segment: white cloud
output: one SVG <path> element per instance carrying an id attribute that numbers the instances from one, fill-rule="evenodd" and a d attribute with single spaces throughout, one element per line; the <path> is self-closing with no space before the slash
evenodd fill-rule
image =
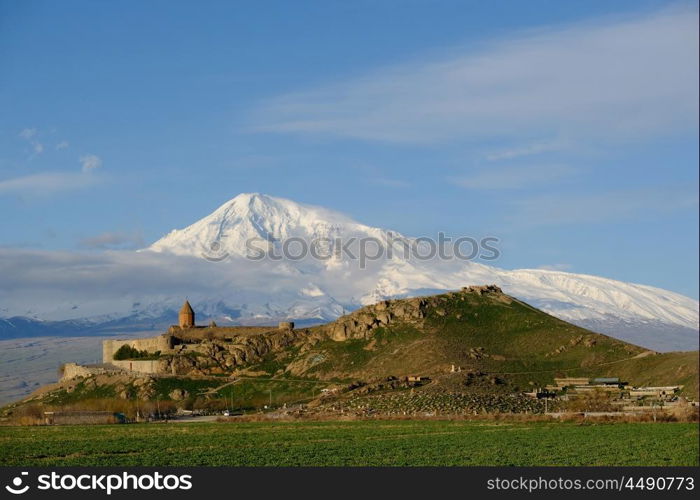
<path id="1" fill-rule="evenodd" d="M 538 142 L 518 147 L 493 152 L 486 155 L 486 159 L 489 161 L 493 161 L 508 160 L 526 156 L 538 155 L 539 154 L 558 150 L 563 147 L 563 143 L 560 141 L 553 141 L 549 142 Z"/>
<path id="2" fill-rule="evenodd" d="M 36 134 L 38 129 L 34 128 L 26 128 L 19 132 L 19 137 L 28 140 L 32 139 Z"/>
<path id="3" fill-rule="evenodd" d="M 564 165 L 534 165 L 536 166 L 498 167 L 494 166 L 471 174 L 459 177 L 454 177 L 450 179 L 453 184 L 469 189 L 482 190 L 519 189 L 526 187 L 546 185 L 552 182 L 571 176 L 577 172 L 574 168 Z"/>
<path id="4" fill-rule="evenodd" d="M 79 189 L 88 187 L 96 183 L 97 179 L 93 176 L 82 173 L 64 172 L 45 172 L 36 174 L 4 180 L 0 180 L 0 195 L 5 194 L 32 194 L 41 195 L 64 191 Z"/>
<path id="5" fill-rule="evenodd" d="M 43 153 L 44 149 L 44 145 L 35 138 L 37 134 L 37 128 L 26 128 L 21 130 L 18 136 L 26 140 L 31 144 L 33 151 L 35 155 L 39 155 Z"/>
<path id="6" fill-rule="evenodd" d="M 143 236 L 137 232 L 132 233 L 114 232 L 105 232 L 95 236 L 86 238 L 80 240 L 80 245 L 87 248 L 104 249 L 133 249 L 140 248 L 144 246 Z"/>
<path id="7" fill-rule="evenodd" d="M 102 164 L 102 160 L 96 155 L 92 154 L 88 154 L 80 157 L 80 164 L 81 162 L 83 172 L 88 172 L 95 169 L 99 168 Z"/>
<path id="8" fill-rule="evenodd" d="M 217 265 L 200 258 L 186 258 L 148 252 L 136 252 L 123 250 L 106 250 L 98 252 L 67 252 L 0 248 L 0 302 L 5 310 L 13 311 L 8 315 L 27 315 L 26 310 L 42 311 L 42 317 L 54 319 L 129 312 L 133 301 L 162 303 L 172 301 L 178 306 L 182 297 L 211 297 L 213 289 L 234 301 L 248 302 L 252 300 L 259 302 L 271 293 L 269 283 L 275 282 L 275 293 L 295 296 L 298 292 L 298 282 L 294 276 L 284 276 L 265 266 L 251 266 L 248 260 Z M 69 303 L 81 304 L 80 309 L 73 311 L 64 306 Z"/>
<path id="9" fill-rule="evenodd" d="M 60 141 L 55 147 L 56 150 L 63 150 L 68 148 L 69 146 L 69 142 L 67 141 Z"/>
<path id="10" fill-rule="evenodd" d="M 253 115 L 254 129 L 260 131 L 326 134 L 370 140 L 401 142 L 432 142 L 489 137 L 525 139 L 544 135 L 586 135 L 606 139 L 627 139 L 696 128 L 698 107 L 698 36 L 696 7 L 666 10 L 642 17 L 602 21 L 530 32 L 435 61 L 419 61 L 380 70 L 368 75 L 314 90 L 289 94 L 268 101 Z"/>

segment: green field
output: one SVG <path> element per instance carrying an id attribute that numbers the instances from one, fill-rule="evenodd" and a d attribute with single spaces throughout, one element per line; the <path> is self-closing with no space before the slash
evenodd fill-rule
<path id="1" fill-rule="evenodd" d="M 517 423 L 450 421 L 355 421 L 350 422 L 177 423 L 91 426 L 19 427 L 0 427 L 0 466 L 38 466 L 53 465 L 112 466 L 142 465 L 147 466 L 183 465 L 284 466 L 456 466 L 460 465 L 569 466 L 598 465 L 698 465 L 698 424 L 672 423 L 628 423 L 579 425 L 572 423 Z"/>

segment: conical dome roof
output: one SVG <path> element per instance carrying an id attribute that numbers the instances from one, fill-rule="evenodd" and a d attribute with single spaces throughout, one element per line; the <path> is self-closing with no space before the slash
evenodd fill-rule
<path id="1" fill-rule="evenodd" d="M 194 312 L 188 300 L 186 300 L 180 310 L 180 314 L 186 313 L 187 314 L 194 314 Z"/>

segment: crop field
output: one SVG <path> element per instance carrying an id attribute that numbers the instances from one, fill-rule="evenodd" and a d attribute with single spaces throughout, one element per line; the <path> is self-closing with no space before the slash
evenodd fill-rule
<path id="1" fill-rule="evenodd" d="M 39 466 L 46 465 L 121 466 L 131 465 L 154 466 L 174 465 L 235 466 L 396 466 L 543 465 L 550 466 L 617 465 L 698 465 L 698 425 L 682 423 L 623 423 L 607 424 L 474 422 L 464 421 L 396 421 L 188 423 L 37 427 L 0 427 L 0 466 Z"/>

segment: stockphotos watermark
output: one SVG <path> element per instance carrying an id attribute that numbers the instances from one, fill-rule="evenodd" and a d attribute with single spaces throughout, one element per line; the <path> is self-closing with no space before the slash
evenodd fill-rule
<path id="1" fill-rule="evenodd" d="M 72 491 L 76 490 L 100 492 L 110 495 L 115 491 L 125 490 L 136 491 L 159 491 L 190 490 L 192 486 L 192 475 L 162 474 L 158 472 L 142 474 L 133 474 L 126 472 L 115 474 L 61 474 L 53 472 L 36 476 L 36 485 L 30 486 L 28 478 L 29 472 L 21 472 L 19 476 L 14 477 L 9 485 L 5 485 L 5 490 L 14 495 L 21 495 L 33 489 L 41 491 Z"/>
<path id="2" fill-rule="evenodd" d="M 467 261 L 477 260 L 494 261 L 500 257 L 499 238 L 492 236 L 477 238 L 466 236 L 454 238 L 440 232 L 436 238 L 426 237 L 408 238 L 388 232 L 378 237 L 320 237 L 310 238 L 294 237 L 279 239 L 256 237 L 248 238 L 245 242 L 245 258 L 254 261 L 302 261 L 310 258 L 319 261 L 344 260 L 358 263 L 360 269 L 365 269 L 369 263 L 374 261 L 398 259 L 410 261 L 452 260 Z M 223 239 L 217 239 L 204 245 L 201 254 L 204 259 L 213 262 L 223 262 L 231 256 Z"/>

